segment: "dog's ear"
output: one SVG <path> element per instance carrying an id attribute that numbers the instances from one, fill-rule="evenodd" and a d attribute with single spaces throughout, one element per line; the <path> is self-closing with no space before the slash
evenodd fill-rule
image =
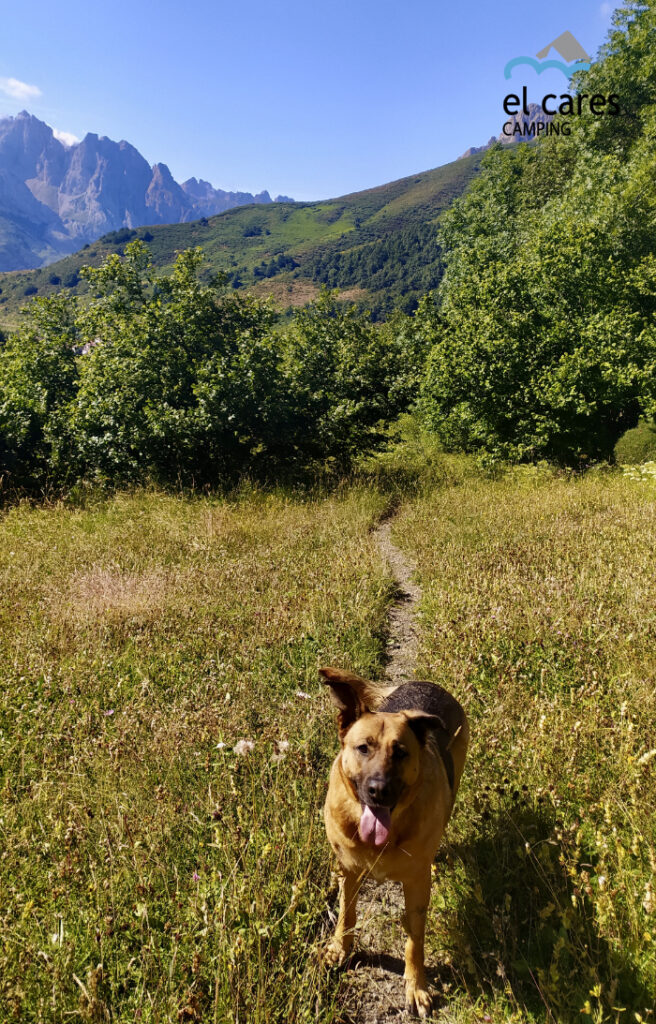
<path id="1" fill-rule="evenodd" d="M 408 722 L 408 725 L 422 745 L 425 743 L 429 730 L 437 730 L 442 731 L 448 734 L 448 729 L 444 720 L 439 715 L 427 714 L 418 710 L 407 710 L 403 712 Z"/>
<path id="2" fill-rule="evenodd" d="M 330 693 L 332 701 L 338 709 L 338 728 L 341 740 L 352 724 L 363 714 L 369 711 L 366 698 L 367 691 L 371 684 L 355 674 L 339 669 L 331 667 L 325 667 L 318 670 L 324 684 L 330 687 Z"/>

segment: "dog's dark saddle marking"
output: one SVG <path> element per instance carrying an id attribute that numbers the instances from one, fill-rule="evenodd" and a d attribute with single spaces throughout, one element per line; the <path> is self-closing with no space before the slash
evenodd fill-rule
<path id="1" fill-rule="evenodd" d="M 419 710 L 427 714 L 433 715 L 440 719 L 442 725 L 432 730 L 446 772 L 449 785 L 453 793 L 455 779 L 453 758 L 449 749 L 450 744 L 463 722 L 463 711 L 457 700 L 439 685 L 429 682 L 414 682 L 399 686 L 376 710 L 382 712 L 398 712 L 406 710 Z"/>

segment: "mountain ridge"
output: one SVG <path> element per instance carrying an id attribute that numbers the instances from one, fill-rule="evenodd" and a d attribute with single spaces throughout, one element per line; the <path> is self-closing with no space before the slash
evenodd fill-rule
<path id="1" fill-rule="evenodd" d="M 536 136 L 524 134 L 527 128 L 537 125 L 541 122 L 546 125 L 554 121 L 554 115 L 545 112 L 540 104 L 529 102 L 527 114 L 523 109 L 511 116 L 505 122 L 498 136 L 491 136 L 487 143 L 480 146 L 473 146 L 467 149 L 458 159 L 462 159 L 477 154 L 481 154 L 485 152 L 498 142 L 507 145 L 520 141 L 529 141 Z M 520 128 L 519 140 L 516 125 Z M 506 126 L 510 126 L 508 131 L 503 131 Z"/>
<path id="2" fill-rule="evenodd" d="M 437 233 L 438 218 L 465 189 L 477 171 L 481 160 L 474 156 L 364 190 L 325 201 L 264 203 L 239 206 L 209 218 L 114 231 L 46 268 L 0 274 L 0 328 L 7 330 L 18 325 L 17 312 L 32 296 L 46 296 L 65 288 L 83 297 L 88 294 L 88 284 L 79 276 L 82 265 L 97 266 L 113 252 L 122 253 L 126 243 L 139 237 L 147 244 L 156 267 L 171 267 L 177 252 L 198 245 L 205 254 L 205 274 L 224 272 L 231 287 L 273 297 L 282 309 L 310 301 L 323 285 L 338 289 L 344 297 L 367 306 L 376 317 L 383 317 L 398 307 L 410 312 L 423 294 L 438 285 L 442 269 Z"/>
<path id="3" fill-rule="evenodd" d="M 44 266 L 113 230 L 158 224 L 187 222 L 214 215 L 239 205 L 273 203 L 269 193 L 230 192 L 214 187 L 207 181 L 191 178 L 181 184 L 175 181 L 167 165 L 159 162 L 151 167 L 138 150 L 126 140 L 115 141 L 90 131 L 80 142 L 68 146 L 59 139 L 49 125 L 24 110 L 15 116 L 0 119 L 0 270 L 22 270 Z M 288 197 L 278 197 L 281 201 L 294 202 Z"/>

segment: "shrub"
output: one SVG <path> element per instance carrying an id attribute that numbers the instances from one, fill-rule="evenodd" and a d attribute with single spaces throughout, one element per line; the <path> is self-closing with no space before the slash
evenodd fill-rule
<path id="1" fill-rule="evenodd" d="M 649 461 L 656 460 L 656 424 L 641 421 L 638 426 L 627 431 L 616 444 L 614 452 L 616 461 L 621 464 L 628 465 L 633 465 Z"/>
<path id="2" fill-rule="evenodd" d="M 25 486 L 89 479 L 111 483 L 152 479 L 162 483 L 215 484 L 247 472 L 261 476 L 302 471 L 320 462 L 344 468 L 358 452 L 375 448 L 386 439 L 382 426 L 406 406 L 416 385 L 415 338 L 400 331 L 381 332 L 353 312 L 345 312 L 326 294 L 282 333 L 270 305 L 227 289 L 222 279 L 201 280 L 201 250 L 180 253 L 171 276 L 156 276 L 146 245 L 137 240 L 128 245 L 124 257 L 112 253 L 100 268 L 81 271 L 96 298 L 83 310 L 69 294 L 38 301 L 32 329 L 14 338 L 3 355 L 3 379 L 0 383 L 0 435 L 4 439 L 0 469 Z"/>
<path id="3" fill-rule="evenodd" d="M 67 406 L 75 394 L 77 386 L 77 370 L 74 347 L 77 337 L 74 300 L 66 295 L 36 299 L 31 310 L 32 328 L 17 335 L 11 336 L 0 350 L 0 476 L 6 474 L 15 486 L 39 487 L 50 477 L 56 476 L 62 481 L 68 478 L 69 469 L 66 463 Z"/>

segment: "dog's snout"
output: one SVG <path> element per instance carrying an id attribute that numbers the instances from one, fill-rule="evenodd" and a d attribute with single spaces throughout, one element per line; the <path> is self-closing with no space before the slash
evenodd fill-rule
<path id="1" fill-rule="evenodd" d="M 390 804 L 390 788 L 388 782 L 384 778 L 378 777 L 373 777 L 368 780 L 367 789 L 367 793 L 372 802 L 384 806 Z"/>

